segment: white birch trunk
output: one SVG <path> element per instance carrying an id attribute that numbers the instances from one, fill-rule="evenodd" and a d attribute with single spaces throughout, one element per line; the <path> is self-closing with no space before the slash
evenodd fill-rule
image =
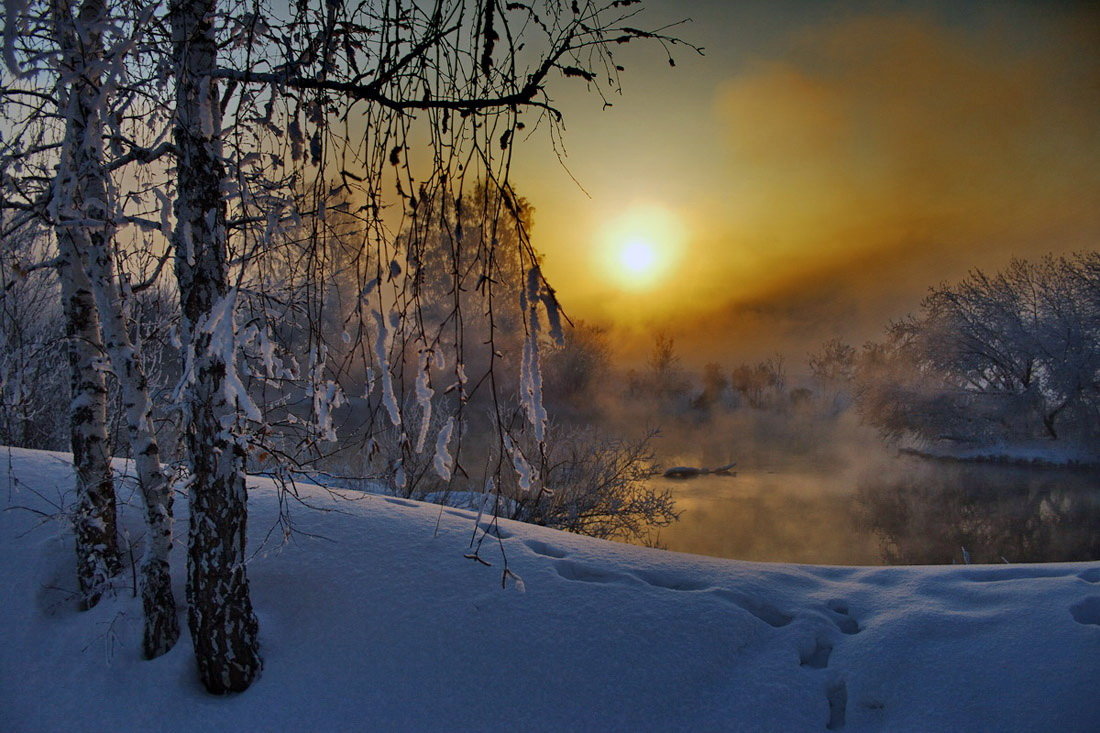
<path id="1" fill-rule="evenodd" d="M 105 18 L 104 0 L 84 0 L 74 23 L 69 2 L 54 2 L 55 24 L 73 34 L 67 44 L 72 56 L 68 67 L 75 72 L 69 76 L 67 118 L 66 193 L 61 202 L 83 225 L 63 228 L 68 274 L 92 290 L 105 344 L 96 344 L 97 351 L 105 346 L 122 392 L 126 421 L 139 482 L 144 497 L 149 538 L 142 568 L 142 593 L 144 612 L 143 650 L 147 658 L 159 657 L 173 646 L 180 633 L 171 583 L 168 558 L 171 547 L 172 499 L 159 459 L 159 449 L 153 432 L 146 376 L 128 332 L 114 265 L 112 247 L 115 233 L 107 205 L 108 187 L 101 146 L 104 103 L 99 66 L 103 58 L 103 48 L 96 27 Z"/>
<path id="2" fill-rule="evenodd" d="M 237 406 L 229 401 L 225 384 L 230 366 L 212 340 L 213 333 L 204 326 L 228 292 L 226 216 L 220 111 L 216 84 L 209 74 L 216 66 L 216 47 L 211 24 L 216 12 L 216 0 L 173 0 L 170 10 L 176 77 L 176 118 L 177 176 L 176 225 L 173 236 L 176 273 L 181 301 L 181 333 L 190 377 L 184 400 L 184 430 L 191 474 L 189 493 L 190 518 L 187 579 L 188 621 L 202 682 L 211 693 L 244 691 L 259 673 L 262 664 L 258 649 L 258 623 L 252 609 L 245 563 L 246 505 L 243 450 L 236 434 Z"/>
<path id="3" fill-rule="evenodd" d="M 94 76 L 85 73 L 87 55 L 102 55 L 99 34 L 92 31 L 84 39 L 77 35 L 71 0 L 54 0 L 51 4 L 55 38 L 61 52 L 61 76 L 66 79 L 58 87 L 59 105 L 66 127 L 53 194 L 59 254 L 58 272 L 61 285 L 69 358 L 71 393 L 70 435 L 76 478 L 77 504 L 74 519 L 78 580 L 85 609 L 96 605 L 109 580 L 121 568 L 117 537 L 115 498 L 106 427 L 107 392 L 100 364 L 103 349 L 98 314 L 91 288 L 81 261 L 82 252 L 88 245 L 89 230 L 78 221 L 89 215 L 104 217 L 102 202 L 87 195 L 81 185 L 89 151 L 99 149 L 98 128 L 88 126 L 89 119 L 97 119 L 87 92 L 94 86 Z M 102 11 L 102 6 L 91 3 L 81 11 L 81 22 Z"/>
<path id="4" fill-rule="evenodd" d="M 109 237 L 92 236 L 86 262 L 102 323 L 105 345 L 121 390 L 124 412 L 136 473 L 144 500 L 148 533 L 148 539 L 143 560 L 141 586 L 144 615 L 143 651 L 148 660 L 157 657 L 171 649 L 179 637 L 180 630 L 171 583 L 169 558 L 172 542 L 172 496 L 167 478 L 161 468 L 159 450 L 152 423 L 152 405 L 148 391 L 148 381 L 137 350 L 130 337 L 124 312 L 124 304 L 116 276 Z"/>

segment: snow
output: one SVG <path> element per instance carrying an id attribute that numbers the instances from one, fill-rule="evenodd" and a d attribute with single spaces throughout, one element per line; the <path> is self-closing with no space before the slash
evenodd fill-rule
<path id="1" fill-rule="evenodd" d="M 11 73 L 18 76 L 22 71 L 16 51 L 15 39 L 21 24 L 18 19 L 22 19 L 26 9 L 26 0 L 4 0 L 5 15 L 8 20 L 4 25 L 3 40 L 3 52 L 5 64 Z"/>
<path id="2" fill-rule="evenodd" d="M 521 403 L 533 428 L 535 440 L 540 444 L 544 443 L 547 420 L 546 410 L 543 403 L 539 343 L 541 327 L 537 306 L 540 289 L 541 277 L 537 266 L 527 271 L 527 289 L 521 298 L 521 310 L 527 312 L 526 334 L 522 351 L 520 374 L 520 393 Z"/>
<path id="3" fill-rule="evenodd" d="M 264 673 L 247 693 L 226 698 L 209 697 L 197 682 L 187 631 L 175 649 L 154 661 L 140 660 L 140 602 L 125 591 L 79 613 L 64 591 L 75 586 L 72 539 L 61 523 L 15 507 L 54 513 L 72 479 L 67 455 L 5 448 L 0 456 L 0 585 L 4 590 L 0 628 L 0 726 L 6 731 L 75 730 L 545 730 L 974 731 L 1096 731 L 1100 708 L 1100 563 L 870 568 L 758 564 L 678 554 L 601 541 L 501 519 L 499 540 L 490 536 L 479 550 L 492 569 L 464 558 L 475 528 L 472 512 L 385 496 L 349 493 L 344 501 L 319 488 L 299 486 L 303 500 L 328 512 L 293 507 L 298 534 L 290 544 L 261 546 L 279 510 L 273 483 L 253 478 L 250 493 L 250 575 L 265 657 Z M 132 536 L 140 535 L 140 500 L 128 486 L 121 518 Z M 501 587 L 502 547 L 510 569 L 525 580 L 526 592 Z M 177 598 L 182 598 L 184 551 L 176 545 L 172 558 Z M 176 537 L 186 537 L 186 502 L 180 501 Z"/>
<path id="4" fill-rule="evenodd" d="M 238 346 L 235 313 L 237 298 L 237 289 L 230 290 L 217 301 L 196 329 L 210 334 L 209 353 L 216 355 L 225 366 L 225 373 L 222 383 L 226 403 L 237 408 L 227 417 L 223 417 L 223 422 L 236 420 L 239 414 L 254 422 L 263 423 L 262 413 L 251 397 L 240 378 L 236 367 Z M 184 376 L 176 390 L 177 399 L 182 399 L 182 390 L 192 383 L 197 355 L 188 352 Z M 228 430 L 231 426 L 227 423 L 222 426 Z"/>
<path id="5" fill-rule="evenodd" d="M 454 425 L 454 418 L 452 415 L 446 422 L 437 435 L 433 465 L 435 473 L 445 482 L 450 482 L 453 458 L 450 452 L 449 445 Z"/>
<path id="6" fill-rule="evenodd" d="M 515 513 L 517 506 L 510 498 L 496 496 L 494 492 L 494 483 L 491 478 L 483 491 L 440 491 L 428 493 L 424 498 L 425 502 L 454 508 L 470 510 L 478 514 L 491 516 L 494 505 L 499 505 L 501 514 Z"/>
<path id="7" fill-rule="evenodd" d="M 516 446 L 509 436 L 505 433 L 504 438 L 505 451 L 511 456 L 515 472 L 517 476 L 517 482 L 520 489 L 525 492 L 530 491 L 533 482 L 535 477 L 533 470 L 523 454 L 520 448 Z"/>
<path id="8" fill-rule="evenodd" d="M 420 352 L 418 363 L 418 370 L 415 383 L 415 399 L 420 409 L 421 421 L 415 449 L 418 454 L 423 452 L 431 422 L 432 412 L 432 399 L 434 392 L 430 385 L 431 353 L 425 349 Z"/>
<path id="9" fill-rule="evenodd" d="M 954 445 L 943 442 L 930 445 L 921 444 L 903 449 L 906 453 L 939 459 L 1027 466 L 1059 466 L 1098 465 L 1100 458 L 1092 447 L 1066 442 L 1044 440 L 1009 444 L 997 444 L 968 446 Z"/>
<path id="10" fill-rule="evenodd" d="M 378 331 L 374 344 L 374 352 L 381 378 L 382 392 L 382 397 L 392 424 L 396 427 L 401 427 L 401 416 L 398 406 L 393 383 L 392 375 L 390 371 L 389 350 L 391 346 L 391 333 L 386 324 L 386 318 L 377 310 L 372 311 Z"/>

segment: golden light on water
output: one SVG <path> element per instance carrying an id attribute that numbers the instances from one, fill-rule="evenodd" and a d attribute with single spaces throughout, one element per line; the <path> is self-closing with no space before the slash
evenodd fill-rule
<path id="1" fill-rule="evenodd" d="M 629 208 L 610 220 L 603 233 L 600 252 L 603 260 L 603 266 L 612 281 L 621 288 L 629 290 L 642 290 L 657 285 L 672 274 L 679 260 L 685 235 L 683 224 L 675 214 L 663 206 L 651 204 L 640 204 Z"/>

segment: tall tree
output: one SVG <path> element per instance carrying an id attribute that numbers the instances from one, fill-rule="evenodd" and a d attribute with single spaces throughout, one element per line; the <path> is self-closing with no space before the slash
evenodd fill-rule
<path id="1" fill-rule="evenodd" d="M 228 284 L 225 172 L 221 135 L 222 115 L 216 84 L 211 77 L 218 65 L 213 23 L 217 11 L 216 0 L 178 0 L 169 7 L 176 80 L 174 137 L 177 159 L 177 193 L 173 247 L 181 307 L 181 328 L 188 385 L 184 403 L 184 435 L 190 472 L 189 495 L 190 515 L 187 576 L 188 620 L 202 682 L 213 694 L 246 690 L 262 667 L 258 643 L 258 623 L 252 608 L 245 562 L 246 502 L 243 446 L 236 433 L 240 417 L 229 383 L 235 366 L 234 295 Z"/>
<path id="2" fill-rule="evenodd" d="M 246 688 L 260 670 L 256 619 L 249 597 L 245 549 L 246 510 L 244 472 L 251 435 L 266 431 L 242 427 L 262 418 L 237 376 L 232 267 L 245 267 L 270 244 L 270 225 L 237 251 L 232 264 L 228 252 L 250 233 L 231 241 L 227 214 L 231 201 L 246 220 L 270 224 L 275 195 L 244 168 L 258 164 L 263 176 L 288 165 L 275 141 L 256 143 L 262 130 L 288 141 L 292 167 L 313 168 L 322 182 L 330 161 L 340 159 L 340 185 L 362 189 L 367 220 L 364 247 L 374 247 L 374 273 L 365 273 L 357 310 L 363 318 L 356 339 L 373 330 L 369 353 L 388 417 L 404 443 L 416 443 L 408 435 L 391 377 L 391 353 L 419 352 L 427 371 L 442 340 L 425 328 L 412 279 L 399 263 L 385 210 L 396 202 L 401 216 L 415 217 L 420 201 L 437 197 L 436 190 L 461 187 L 467 175 L 492 182 L 494 216 L 521 217 L 507 181 L 511 147 L 522 110 L 532 110 L 555 124 L 560 120 L 545 91 L 550 73 L 577 78 L 596 89 L 618 88 L 611 46 L 643 37 L 673 44 L 676 40 L 630 26 L 634 2 L 501 4 L 491 0 L 441 0 L 431 3 L 296 3 L 285 20 L 253 8 L 237 17 L 213 0 L 173 0 L 169 10 L 175 80 L 174 138 L 177 160 L 174 248 L 186 374 L 183 405 L 191 513 L 188 558 L 189 623 L 203 683 L 214 693 Z M 519 236 L 520 297 L 528 339 L 524 351 L 521 395 L 538 442 L 542 443 L 546 415 L 539 404 L 537 341 L 542 327 L 559 333 L 557 300 L 541 274 L 528 238 Z M 497 237 L 466 240 L 478 252 L 472 259 L 453 249 L 449 266 L 458 288 L 468 266 L 481 268 L 476 286 L 486 294 L 489 323 L 489 383 L 495 358 L 492 298 L 500 267 L 496 263 Z M 446 481 L 452 475 L 451 436 L 461 419 L 448 419 L 434 440 L 437 471 Z M 465 397 L 461 312 L 446 321 L 455 331 L 452 359 L 459 402 Z M 311 365 L 324 360 L 324 349 L 311 339 Z M 228 39 L 220 47 L 214 23 L 224 21 Z M 426 175 L 413 175 L 417 160 L 426 161 Z M 314 394 L 315 413 L 329 413 Z"/>
<path id="3" fill-rule="evenodd" d="M 143 651 L 146 657 L 152 659 L 170 650 L 179 637 L 180 629 L 171 582 L 169 557 L 172 544 L 173 499 L 168 479 L 161 466 L 160 450 L 153 423 L 153 410 L 145 368 L 127 320 L 125 297 L 116 271 L 112 227 L 106 219 L 102 228 L 90 237 L 83 262 L 89 278 L 101 318 L 104 344 L 120 389 L 123 412 L 136 474 L 143 497 L 148 532 L 141 573 L 141 587 L 144 620 Z M 90 191 L 106 194 L 106 188 L 99 179 Z"/>
<path id="4" fill-rule="evenodd" d="M 102 135 L 99 94 L 103 50 L 101 30 L 106 8 L 97 0 L 86 0 L 74 17 L 74 4 L 66 0 L 53 0 L 50 7 L 54 39 L 60 55 L 57 96 L 65 128 L 57 174 L 51 194 L 58 248 L 57 268 L 60 280 L 69 351 L 72 399 L 70 436 L 77 481 L 78 499 L 74 522 L 78 563 L 78 578 L 86 608 L 96 604 L 110 578 L 120 570 L 115 499 L 106 427 L 107 391 L 100 363 L 103 347 L 98 310 L 82 259 L 91 245 L 91 240 L 108 236 L 101 223 L 107 221 L 106 192 L 101 178 L 102 162 L 99 158 Z"/>
<path id="5" fill-rule="evenodd" d="M 161 470 L 151 424 L 146 380 L 130 335 L 114 267 L 117 215 L 111 181 L 112 170 L 130 161 L 151 159 L 152 152 L 135 150 L 122 155 L 117 88 L 133 44 L 143 29 L 145 17 L 112 17 L 106 0 L 52 0 L 12 7 L 5 28 L 5 53 L 8 69 L 17 79 L 4 90 L 16 101 L 5 116 L 8 123 L 32 135 L 12 140 L 4 149 L 0 167 L 20 169 L 22 176 L 4 176 L 4 208 L 20 212 L 6 221 L 5 234 L 23 236 L 44 224 L 53 227 L 59 256 L 52 262 L 59 275 L 72 381 L 71 442 L 77 479 L 77 506 L 74 513 L 78 572 L 85 607 L 94 604 L 119 566 L 115 500 L 107 436 L 106 351 L 123 394 L 128 428 L 151 530 L 142 575 L 146 627 L 144 648 L 149 658 L 168 650 L 179 634 L 167 565 L 171 526 L 171 496 Z M 53 78 L 53 95 L 41 92 L 26 79 Z M 28 110 L 27 99 L 56 104 L 56 112 Z M 115 142 L 116 159 L 106 162 L 105 143 L 109 138 Z M 116 120 L 113 134 L 106 129 L 112 116 Z"/>

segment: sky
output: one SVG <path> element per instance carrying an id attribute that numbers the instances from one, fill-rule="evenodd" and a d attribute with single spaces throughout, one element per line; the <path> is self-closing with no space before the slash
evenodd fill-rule
<path id="1" fill-rule="evenodd" d="M 624 355 L 642 356 L 658 330 L 673 335 L 687 363 L 736 362 L 782 353 L 795 362 L 837 335 L 857 345 L 880 334 L 887 321 L 915 310 L 930 285 L 960 280 L 972 267 L 994 272 L 1014 257 L 1029 258 L 1096 248 L 1100 231 L 1100 4 L 1063 2 L 827 2 L 820 0 L 680 3 L 650 0 L 648 27 L 690 16 L 675 34 L 705 48 L 705 55 L 674 48 L 675 68 L 658 47 L 623 47 L 623 93 L 609 110 L 576 79 L 563 79 L 550 91 L 566 122 L 564 166 L 537 134 L 519 149 L 512 181 L 535 207 L 534 243 L 546 256 L 545 270 L 572 318 L 611 326 Z M 638 245 L 649 250 L 639 260 L 620 253 Z"/>

